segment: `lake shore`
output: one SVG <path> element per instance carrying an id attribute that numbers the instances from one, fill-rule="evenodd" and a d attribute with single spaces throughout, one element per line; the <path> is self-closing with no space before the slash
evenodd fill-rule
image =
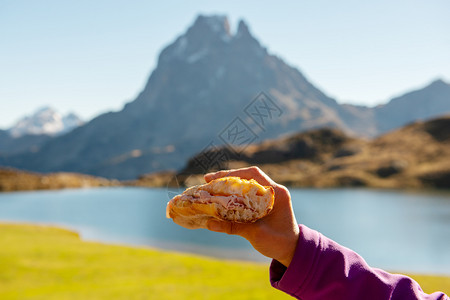
<path id="1" fill-rule="evenodd" d="M 289 187 L 325 188 L 356 187 L 391 189 L 450 189 L 450 116 L 422 122 L 417 122 L 370 140 L 353 137 L 335 129 L 327 128 L 317 129 L 269 140 L 239 148 L 222 145 L 211 149 L 206 149 L 190 158 L 182 170 L 176 171 L 169 170 L 143 174 L 135 179 L 121 181 L 88 175 L 73 173 L 60 173 L 42 174 L 7 168 L 0 168 L 0 191 L 13 191 L 108 186 L 173 187 L 184 187 L 204 183 L 203 174 L 221 169 L 233 169 L 257 165 L 275 181 Z"/>
<path id="2" fill-rule="evenodd" d="M 101 187 L 117 186 L 121 185 L 119 181 L 102 178 L 83 174 L 62 172 L 45 174 L 25 171 L 11 168 L 0 168 L 0 192 L 24 191 L 41 190 L 50 190 L 70 188 L 78 188 Z"/>
<path id="3" fill-rule="evenodd" d="M 0 273 L 0 277 L 7 279 L 0 287 L 0 299 L 35 298 L 56 299 L 81 299 L 85 298 L 106 299 L 140 299 L 144 298 L 167 299 L 279 299 L 291 299 L 290 297 L 270 287 L 268 280 L 268 265 L 244 262 L 226 261 L 172 252 L 132 247 L 116 246 L 105 244 L 81 241 L 77 233 L 55 227 L 20 224 L 12 224 L 0 223 L 0 245 L 0 256 L 5 257 Z M 430 293 L 438 290 L 450 294 L 450 276 L 409 275 L 419 283 L 425 292 Z M 240 274 L 240 280 L 235 281 L 235 274 Z"/>
<path id="4" fill-rule="evenodd" d="M 204 183 L 203 174 L 192 174 L 183 172 L 165 171 L 142 175 L 138 179 L 122 181 L 77 173 L 69 173 L 63 172 L 46 174 L 0 167 L 0 192 L 51 190 L 81 188 L 112 187 L 126 186 L 133 187 L 160 188 L 183 188 Z M 346 171 L 325 175 L 317 174 L 309 177 L 300 172 L 289 170 L 290 165 L 261 165 L 261 169 L 277 182 L 291 188 L 346 188 L 350 187 L 359 188 L 371 188 L 391 190 L 401 189 L 412 190 L 450 190 L 450 189 L 420 183 L 416 178 L 401 177 L 386 179 L 375 179 L 363 171 Z M 239 162 L 231 162 L 227 168 L 237 168 L 250 166 L 251 165 Z M 444 173 L 441 177 L 448 175 Z"/>

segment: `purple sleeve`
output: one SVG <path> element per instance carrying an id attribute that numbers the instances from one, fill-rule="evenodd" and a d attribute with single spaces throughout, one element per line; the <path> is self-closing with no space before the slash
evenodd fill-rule
<path id="1" fill-rule="evenodd" d="M 351 250 L 340 245 L 319 233 L 300 224 L 300 237 L 293 260 L 288 268 L 273 259 L 270 269 L 270 278 L 272 286 L 296 298 L 305 300 L 312 299 L 316 300 L 327 299 L 340 300 L 365 299 L 369 300 L 398 299 L 449 299 L 444 293 L 439 292 L 428 295 L 423 292 L 417 282 L 406 276 L 391 274 L 379 269 L 372 268 L 366 264 L 363 258 Z"/>

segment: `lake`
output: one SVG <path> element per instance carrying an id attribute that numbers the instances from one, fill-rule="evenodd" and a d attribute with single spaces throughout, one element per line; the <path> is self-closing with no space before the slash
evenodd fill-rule
<path id="1" fill-rule="evenodd" d="M 343 245 L 356 251 L 363 256 L 370 265 L 392 271 L 443 274 L 450 275 L 450 192 L 411 192 L 358 189 L 290 189 L 297 221 L 319 231 Z M 165 217 L 165 205 L 174 192 L 163 189 L 129 188 L 128 187 L 47 191 L 0 193 L 0 221 L 25 222 L 60 225 L 78 231 L 83 239 L 122 244 L 141 245 L 223 258 L 263 261 L 270 261 L 251 248 L 250 244 L 242 238 L 200 229 L 196 230 L 184 229 Z"/>

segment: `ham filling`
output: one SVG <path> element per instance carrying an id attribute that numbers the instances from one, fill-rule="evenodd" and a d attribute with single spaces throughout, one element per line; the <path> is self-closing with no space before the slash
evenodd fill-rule
<path id="1" fill-rule="evenodd" d="M 255 210 L 250 204 L 249 200 L 241 196 L 235 195 L 212 195 L 206 191 L 202 190 L 199 190 L 192 195 L 188 195 L 182 194 L 178 201 L 190 201 L 205 204 L 209 204 L 214 203 L 218 204 L 222 206 L 227 210 L 231 210 L 239 208 L 243 208 L 248 209 L 254 212 Z"/>

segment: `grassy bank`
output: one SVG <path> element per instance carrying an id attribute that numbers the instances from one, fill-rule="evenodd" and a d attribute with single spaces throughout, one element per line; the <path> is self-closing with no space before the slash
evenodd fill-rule
<path id="1" fill-rule="evenodd" d="M 120 184 L 117 180 L 110 180 L 99 177 L 76 173 L 67 173 L 63 172 L 44 174 L 19 170 L 17 169 L 0 167 L 0 192 L 26 191 L 33 190 L 49 190 L 71 188 L 105 187 L 108 186 L 116 186 Z"/>
<path id="2" fill-rule="evenodd" d="M 227 262 L 199 257 L 152 250 L 101 244 L 81 241 L 76 234 L 59 228 L 24 225 L 0 224 L 0 299 L 216 299 L 293 299 L 270 287 L 267 266 L 258 264 Z M 450 277 L 414 276 L 426 291 L 443 290 L 450 294 Z"/>

